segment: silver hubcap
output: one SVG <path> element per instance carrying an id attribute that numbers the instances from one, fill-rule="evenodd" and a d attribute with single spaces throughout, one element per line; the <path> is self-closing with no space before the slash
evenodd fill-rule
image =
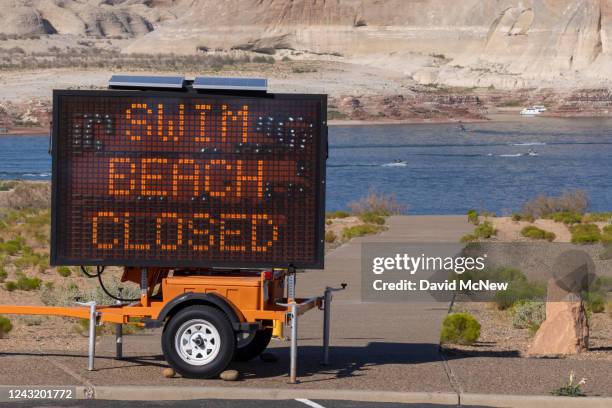
<path id="1" fill-rule="evenodd" d="M 207 321 L 202 319 L 194 319 L 186 322 L 180 327 L 176 334 L 175 341 L 175 347 L 182 360 L 191 365 L 201 366 L 208 364 L 214 360 L 219 353 L 221 344 L 219 332 L 214 325 Z"/>

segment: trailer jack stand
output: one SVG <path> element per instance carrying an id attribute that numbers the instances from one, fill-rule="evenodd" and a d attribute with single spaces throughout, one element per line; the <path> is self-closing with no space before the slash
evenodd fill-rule
<path id="1" fill-rule="evenodd" d="M 94 368 L 95 349 L 96 341 L 96 329 L 98 314 L 96 311 L 96 302 L 94 301 L 84 303 L 80 302 L 75 302 L 79 305 L 84 306 L 89 306 L 89 328 L 88 361 L 88 370 L 93 372 Z"/>
<path id="2" fill-rule="evenodd" d="M 332 292 L 346 289 L 347 284 L 343 283 L 340 288 L 335 288 L 327 287 L 323 297 L 314 297 L 298 303 L 294 300 L 288 303 L 276 303 L 280 306 L 290 308 L 286 315 L 286 320 L 291 329 L 290 354 L 290 363 L 289 384 L 298 384 L 297 375 L 298 343 L 298 325 L 299 315 L 317 305 L 324 310 L 323 343 L 323 364 L 329 364 L 329 344 L 331 316 L 331 312 Z M 323 307 L 320 306 L 323 301 Z"/>
<path id="3" fill-rule="evenodd" d="M 323 309 L 324 313 L 323 332 L 323 354 L 322 365 L 329 365 L 329 346 L 330 334 L 331 316 L 331 312 L 332 292 L 345 290 L 348 284 L 342 283 L 340 288 L 336 288 L 326 287 L 324 294 L 324 298 Z"/>

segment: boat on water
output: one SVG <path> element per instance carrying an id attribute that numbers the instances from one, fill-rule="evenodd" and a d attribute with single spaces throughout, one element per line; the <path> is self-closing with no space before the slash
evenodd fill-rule
<path id="1" fill-rule="evenodd" d="M 546 107 L 542 105 L 533 105 L 535 106 L 524 108 L 520 113 L 521 115 L 532 116 L 539 115 L 544 112 L 548 110 Z"/>
<path id="2" fill-rule="evenodd" d="M 391 163 L 387 163 L 382 165 L 384 167 L 406 167 L 408 162 L 401 160 L 398 159 Z"/>

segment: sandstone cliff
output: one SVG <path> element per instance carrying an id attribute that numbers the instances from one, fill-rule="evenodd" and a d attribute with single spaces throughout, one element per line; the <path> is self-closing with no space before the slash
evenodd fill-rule
<path id="1" fill-rule="evenodd" d="M 120 36 L 134 39 L 125 45 L 123 52 L 193 54 L 197 52 L 223 51 L 238 49 L 256 52 L 301 54 L 303 58 L 327 58 L 392 69 L 425 84 L 506 88 L 608 86 L 612 80 L 612 0 L 337 0 L 3 0 L 9 5 L 0 9 L 1 33 L 19 35 L 48 33 L 81 36 Z"/>

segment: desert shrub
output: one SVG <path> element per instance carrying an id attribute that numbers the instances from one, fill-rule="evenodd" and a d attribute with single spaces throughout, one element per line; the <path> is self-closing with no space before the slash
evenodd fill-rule
<path id="1" fill-rule="evenodd" d="M 612 318 L 612 300 L 610 301 L 608 301 L 607 305 L 607 309 L 609 317 Z"/>
<path id="2" fill-rule="evenodd" d="M 330 243 L 336 242 L 337 236 L 334 232 L 335 231 L 327 231 L 325 234 L 325 242 Z"/>
<path id="3" fill-rule="evenodd" d="M 16 282 L 12 281 L 6 281 L 5 284 L 5 289 L 10 292 L 11 292 L 17 289 L 17 285 Z"/>
<path id="4" fill-rule="evenodd" d="M 63 277 L 67 277 L 71 276 L 72 272 L 70 268 L 66 266 L 61 266 L 57 268 L 57 272 L 59 275 Z"/>
<path id="5" fill-rule="evenodd" d="M 518 302 L 522 301 L 543 299 L 545 297 L 546 291 L 545 285 L 539 282 L 533 282 L 526 280 L 505 280 L 509 283 L 507 290 L 495 292 L 495 302 L 499 310 L 505 310 L 510 308 Z"/>
<path id="6" fill-rule="evenodd" d="M 346 218 L 350 216 L 350 213 L 346 211 L 337 211 L 333 212 L 330 212 L 326 214 L 326 218 L 329 219 L 339 219 Z"/>
<path id="7" fill-rule="evenodd" d="M 553 232 L 546 231 L 535 226 L 525 226 L 521 231 L 521 235 L 528 238 L 532 239 L 541 240 L 546 240 L 550 242 L 554 241 L 556 236 Z"/>
<path id="8" fill-rule="evenodd" d="M 587 292 L 583 294 L 583 298 L 585 302 L 586 308 L 593 313 L 602 313 L 605 311 L 606 301 L 605 297 L 603 294 L 596 292 Z"/>
<path id="9" fill-rule="evenodd" d="M 38 290 L 42 283 L 41 279 L 34 277 L 28 277 L 24 275 L 20 275 L 16 282 L 16 289 L 25 291 L 29 291 Z"/>
<path id="10" fill-rule="evenodd" d="M 51 194 L 50 183 L 42 182 L 30 182 L 22 181 L 17 183 L 13 189 L 2 197 L 0 201 L 0 206 L 15 209 L 48 209 L 50 206 L 50 200 Z"/>
<path id="11" fill-rule="evenodd" d="M 344 240 L 349 240 L 358 237 L 375 234 L 385 230 L 386 229 L 382 226 L 370 224 L 364 224 L 355 226 L 344 228 L 342 232 L 342 236 Z"/>
<path id="12" fill-rule="evenodd" d="M 9 191 L 15 187 L 17 183 L 16 181 L 0 181 L 0 191 Z"/>
<path id="13" fill-rule="evenodd" d="M 583 216 L 582 222 L 586 223 L 601 222 L 608 222 L 612 220 L 612 212 L 600 212 L 598 213 L 588 213 Z"/>
<path id="14" fill-rule="evenodd" d="M 497 230 L 493 226 L 493 224 L 489 221 L 484 221 L 475 227 L 474 231 L 470 234 L 464 235 L 460 240 L 461 242 L 466 243 L 476 241 L 480 239 L 487 239 L 497 234 Z"/>
<path id="15" fill-rule="evenodd" d="M 589 288 L 590 291 L 596 292 L 604 294 L 612 291 L 612 276 L 597 276 L 590 285 Z"/>
<path id="16" fill-rule="evenodd" d="M 521 270 L 511 267 L 498 267 L 500 268 L 488 269 L 481 271 L 468 271 L 461 275 L 461 280 L 490 280 L 491 282 L 508 283 L 507 290 L 496 292 L 494 299 L 498 309 L 503 310 L 510 308 L 521 301 L 537 300 L 544 299 L 546 292 L 546 287 L 544 283 L 535 281 L 529 281 L 526 276 Z"/>
<path id="17" fill-rule="evenodd" d="M 575 212 L 571 212 L 565 211 L 563 212 L 557 212 L 550 215 L 550 217 L 556 222 L 561 222 L 567 225 L 571 225 L 581 223 L 582 219 L 582 215 Z"/>
<path id="18" fill-rule="evenodd" d="M 3 267 L 0 267 L 0 283 L 4 283 L 7 277 L 8 277 L 8 273 L 6 271 Z"/>
<path id="19" fill-rule="evenodd" d="M 497 234 L 497 230 L 493 227 L 493 224 L 489 221 L 484 221 L 484 222 L 478 225 L 474 230 L 473 234 L 478 238 L 488 239 L 489 238 Z"/>
<path id="20" fill-rule="evenodd" d="M 571 242 L 580 244 L 597 243 L 601 238 L 601 234 L 599 229 L 597 225 L 593 224 L 579 224 L 571 227 Z"/>
<path id="21" fill-rule="evenodd" d="M 10 255 L 15 255 L 20 252 L 25 244 L 23 238 L 20 237 L 1 243 L 0 244 L 0 252 Z"/>
<path id="22" fill-rule="evenodd" d="M 519 301 L 512 307 L 511 311 L 512 323 L 515 328 L 525 329 L 526 328 L 533 331 L 537 330 L 546 317 L 546 306 L 544 302 L 528 301 Z"/>
<path id="23" fill-rule="evenodd" d="M 85 302 L 94 300 L 98 305 L 109 305 L 113 304 L 117 301 L 110 297 L 99 287 L 83 289 L 78 287 L 73 281 L 65 285 L 43 286 L 41 293 L 41 299 L 45 305 L 62 306 L 73 306 L 76 299 Z M 138 298 L 140 295 L 140 291 L 137 285 L 127 285 L 123 284 L 115 277 L 104 278 L 104 283 L 109 292 L 115 295 L 119 295 L 119 288 L 121 288 L 121 296 L 124 298 Z"/>
<path id="24" fill-rule="evenodd" d="M 7 318 L 3 316 L 0 316 L 0 339 L 5 338 L 7 334 L 11 331 L 13 327 L 11 321 Z"/>
<path id="25" fill-rule="evenodd" d="M 49 267 L 49 260 L 48 255 L 36 253 L 32 251 L 31 247 L 25 247 L 22 252 L 24 253 L 13 263 L 19 268 L 32 267 L 38 269 L 41 273 Z"/>
<path id="26" fill-rule="evenodd" d="M 576 191 L 567 192 L 558 197 L 554 197 L 543 195 L 541 195 L 523 205 L 523 213 L 528 214 L 536 218 L 543 218 L 551 216 L 553 213 L 562 212 L 568 212 L 572 213 L 583 214 L 588 206 L 588 195 L 583 190 L 574 190 Z"/>
<path id="27" fill-rule="evenodd" d="M 467 243 L 475 241 L 479 238 L 474 235 L 475 234 L 466 234 L 460 238 L 460 242 L 463 243 Z"/>
<path id="28" fill-rule="evenodd" d="M 372 224 L 383 225 L 385 224 L 385 217 L 375 212 L 367 212 L 360 214 L 360 218 L 363 222 Z"/>
<path id="29" fill-rule="evenodd" d="M 472 344 L 477 341 L 480 336 L 481 325 L 474 317 L 467 313 L 453 313 L 446 316 L 443 322 L 440 337 L 440 342 L 443 343 L 468 344 Z"/>
<path id="30" fill-rule="evenodd" d="M 478 225 L 479 223 L 479 216 L 477 211 L 473 209 L 470 209 L 467 213 L 468 222 L 474 225 Z"/>
<path id="31" fill-rule="evenodd" d="M 390 194 L 378 193 L 374 190 L 370 190 L 367 196 L 356 201 L 349 203 L 349 207 L 352 211 L 354 213 L 358 215 L 368 212 L 377 214 L 384 217 L 392 215 L 404 214 L 407 209 L 405 205 L 399 203 L 396 198 L 395 194 Z"/>

